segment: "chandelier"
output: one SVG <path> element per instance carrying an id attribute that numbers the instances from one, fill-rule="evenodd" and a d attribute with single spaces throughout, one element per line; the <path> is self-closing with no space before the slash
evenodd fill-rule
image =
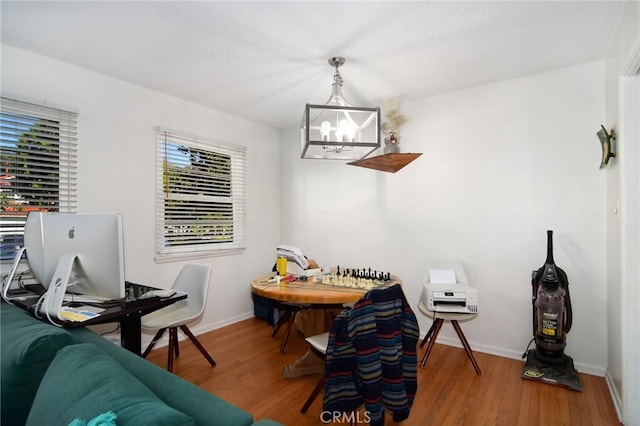
<path id="1" fill-rule="evenodd" d="M 353 107 L 346 102 L 342 95 L 343 80 L 338 69 L 345 63 L 345 59 L 341 57 L 332 57 L 328 61 L 331 66 L 336 68 L 333 80 L 331 96 L 325 105 L 306 104 L 301 127 L 301 158 L 314 159 L 324 159 L 355 160 L 364 158 L 380 146 L 380 107 Z"/>

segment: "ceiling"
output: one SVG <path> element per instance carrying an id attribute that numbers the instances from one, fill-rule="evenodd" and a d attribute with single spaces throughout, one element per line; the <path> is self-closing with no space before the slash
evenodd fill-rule
<path id="1" fill-rule="evenodd" d="M 344 1 L 284 1 L 116 2 L 7 1 L 1 0 L 1 42 L 277 128 L 298 127 L 305 103 L 324 104 L 329 98 L 334 69 L 327 62 L 330 56 L 343 56 L 347 60 L 341 71 L 344 80 L 343 93 L 349 103 L 360 106 L 380 105 L 386 99 L 400 96 L 406 101 L 605 58 L 624 8 L 624 2 L 606 1 L 532 1 L 497 2 L 373 1 L 366 2 Z"/>

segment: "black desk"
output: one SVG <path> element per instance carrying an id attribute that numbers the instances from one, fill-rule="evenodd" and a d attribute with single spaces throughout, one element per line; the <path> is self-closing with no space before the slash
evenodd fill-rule
<path id="1" fill-rule="evenodd" d="M 58 323 L 67 328 L 74 328 L 107 323 L 119 322 L 121 331 L 121 346 L 138 355 L 141 355 L 141 317 L 152 312 L 187 298 L 187 294 L 178 292 L 172 296 L 167 298 L 156 297 L 145 299 L 141 299 L 108 307 L 96 317 L 82 322 L 62 321 L 58 320 Z M 33 314 L 38 297 L 21 297 L 10 300 L 11 302 Z"/>

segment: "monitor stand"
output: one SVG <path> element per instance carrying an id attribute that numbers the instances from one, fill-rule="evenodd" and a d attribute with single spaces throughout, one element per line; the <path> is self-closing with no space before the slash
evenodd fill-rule
<path id="1" fill-rule="evenodd" d="M 61 256 L 51 281 L 40 305 L 38 310 L 40 314 L 46 315 L 50 319 L 54 316 L 58 319 L 62 319 L 60 313 L 69 281 L 77 256 L 78 255 L 65 255 Z"/>
<path id="2" fill-rule="evenodd" d="M 21 258 L 26 251 L 26 247 L 21 247 L 16 254 L 10 271 L 2 285 L 2 298 L 8 303 L 10 303 L 11 298 L 8 294 L 9 290 L 10 290 L 11 284 L 17 271 Z"/>

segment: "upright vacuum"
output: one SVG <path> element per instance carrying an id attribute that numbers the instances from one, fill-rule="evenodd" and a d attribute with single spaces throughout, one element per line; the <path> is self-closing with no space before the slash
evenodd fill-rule
<path id="1" fill-rule="evenodd" d="M 531 342 L 535 341 L 535 349 L 527 350 L 523 355 L 526 359 L 526 364 L 522 372 L 522 378 L 566 387 L 573 390 L 581 391 L 579 376 L 574 367 L 573 359 L 564 353 L 566 345 L 566 337 L 572 326 L 572 310 L 569 289 L 569 283 L 566 272 L 556 265 L 553 256 L 553 231 L 549 230 L 547 234 L 547 255 L 544 265 L 532 273 L 532 282 L 533 338 Z"/>

